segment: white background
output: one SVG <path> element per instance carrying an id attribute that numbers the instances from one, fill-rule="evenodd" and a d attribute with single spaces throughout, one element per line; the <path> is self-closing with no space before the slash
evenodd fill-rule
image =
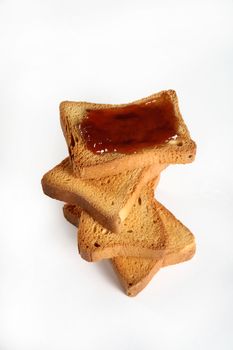
<path id="1" fill-rule="evenodd" d="M 134 0 L 102 1 L 1 1 L 0 3 L 0 90 L 1 224 L 0 239 L 0 350 L 143 349 L 196 349 L 233 349 L 233 343 L 233 164 L 233 110 L 232 106 L 233 70 L 233 1 L 140 1 Z M 156 197 L 192 230 L 197 240 L 197 252 L 195 258 L 187 263 L 161 270 L 143 292 L 133 299 L 124 295 L 108 261 L 89 264 L 79 257 L 76 245 L 76 229 L 63 219 L 62 204 L 43 195 L 40 184 L 42 174 L 68 155 L 60 127 L 58 110 L 59 102 L 66 99 L 113 103 L 128 102 L 167 88 L 175 88 L 179 97 L 181 110 L 198 148 L 196 161 L 192 164 L 171 166 L 163 173 Z"/>

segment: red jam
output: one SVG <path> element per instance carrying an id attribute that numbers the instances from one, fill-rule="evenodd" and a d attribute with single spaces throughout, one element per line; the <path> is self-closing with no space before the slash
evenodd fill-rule
<path id="1" fill-rule="evenodd" d="M 97 154 L 109 152 L 130 153 L 136 152 L 144 148 L 151 147 L 163 144 L 177 136 L 177 130 L 178 124 L 173 104 L 169 97 L 163 95 L 155 100 L 137 104 L 133 104 L 122 107 L 87 110 L 87 115 L 79 126 L 82 136 L 86 143 L 88 149 Z"/>

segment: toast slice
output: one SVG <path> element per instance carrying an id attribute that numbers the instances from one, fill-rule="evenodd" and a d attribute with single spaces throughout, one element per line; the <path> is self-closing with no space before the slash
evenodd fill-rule
<path id="1" fill-rule="evenodd" d="M 167 245 L 166 238 L 166 234 L 163 223 L 156 209 L 154 200 L 153 181 L 148 186 L 144 186 L 139 198 L 134 204 L 128 216 L 122 224 L 122 228 L 119 234 L 114 234 L 99 224 L 88 214 L 84 211 L 82 211 L 79 224 L 78 245 L 80 254 L 86 261 L 99 261 L 97 260 L 112 258 L 118 256 L 129 256 L 149 258 L 161 258 L 164 254 Z"/>
<path id="2" fill-rule="evenodd" d="M 121 224 L 125 219 L 130 211 L 132 206 L 139 196 L 142 188 L 150 181 L 160 174 L 161 170 L 167 165 L 156 165 L 141 169 L 136 169 L 132 171 L 126 171 L 115 176 L 92 180 L 77 178 L 73 173 L 69 158 L 67 158 L 44 175 L 42 179 L 42 187 L 45 194 L 55 199 L 73 204 L 78 205 L 93 217 L 97 221 L 109 230 L 115 232 L 119 232 Z"/>
<path id="3" fill-rule="evenodd" d="M 156 163 L 188 163 L 194 161 L 196 150 L 195 142 L 191 140 L 189 132 L 184 122 L 178 107 L 178 101 L 176 93 L 172 90 L 161 92 L 131 103 L 118 105 L 103 104 L 99 104 L 84 102 L 73 102 L 65 101 L 60 104 L 60 117 L 62 129 L 67 143 L 70 156 L 72 163 L 74 173 L 82 178 L 100 178 L 106 176 L 114 175 L 123 171 L 146 167 Z M 149 148 L 145 148 L 135 153 L 128 154 L 118 153 L 105 153 L 98 155 L 87 149 L 85 142 L 82 137 L 79 127 L 81 123 L 87 115 L 87 110 L 123 107 L 134 104 L 156 103 L 160 99 L 170 100 L 173 106 L 178 125 L 177 138 L 156 146 Z"/>
<path id="4" fill-rule="evenodd" d="M 111 259 L 112 264 L 128 296 L 134 296 L 144 289 L 158 270 L 162 267 L 183 262 L 192 258 L 195 253 L 196 246 L 195 245 L 195 239 L 192 233 L 161 204 L 155 200 L 156 207 L 163 222 L 168 235 L 168 246 L 164 257 L 160 259 L 149 259 L 133 257 L 118 257 Z M 78 227 L 80 217 L 82 212 L 81 208 L 67 203 L 63 208 L 63 212 L 65 217 L 69 222 Z"/>

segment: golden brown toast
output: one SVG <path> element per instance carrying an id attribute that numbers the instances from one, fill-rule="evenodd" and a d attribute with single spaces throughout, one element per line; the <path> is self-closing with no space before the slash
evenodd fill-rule
<path id="1" fill-rule="evenodd" d="M 162 267 L 183 262 L 191 259 L 195 252 L 196 247 L 195 244 L 195 239 L 192 233 L 163 206 L 159 202 L 155 201 L 156 207 L 163 222 L 168 235 L 168 243 L 166 252 L 164 257 L 160 259 L 149 259 L 134 257 L 118 257 L 111 259 L 114 268 L 128 296 L 134 296 L 144 289 L 145 287 L 150 281 L 156 272 Z M 67 203 L 63 208 L 65 218 L 74 225 L 78 226 L 80 217 L 82 212 L 81 208 Z"/>
<path id="2" fill-rule="evenodd" d="M 146 167 L 155 164 L 189 163 L 194 160 L 196 151 L 196 146 L 190 135 L 179 110 L 177 94 L 172 90 L 168 90 L 157 93 L 145 98 L 133 102 L 128 104 L 115 105 L 105 104 L 98 104 L 86 102 L 73 102 L 65 101 L 60 104 L 60 116 L 61 124 L 68 148 L 73 168 L 74 173 L 82 178 L 99 178 L 117 174 L 123 171 Z M 177 138 L 157 146 L 146 148 L 131 154 L 115 153 L 106 153 L 99 155 L 94 153 L 87 148 L 85 142 L 82 137 L 79 127 L 81 123 L 87 114 L 87 110 L 102 109 L 112 107 L 122 107 L 134 104 L 154 103 L 163 96 L 172 102 L 178 126 Z"/>
<path id="3" fill-rule="evenodd" d="M 164 254 L 167 245 L 166 238 L 166 234 L 163 223 L 156 209 L 154 198 L 153 181 L 143 188 L 139 198 L 134 204 L 129 214 L 122 225 L 121 231 L 116 235 L 99 224 L 88 214 L 84 211 L 82 211 L 79 224 L 78 245 L 80 254 L 86 261 L 95 261 L 121 256 L 129 256 L 149 258 L 161 258 Z"/>
<path id="4" fill-rule="evenodd" d="M 108 229 L 114 232 L 119 232 L 122 223 L 128 215 L 133 205 L 139 196 L 143 186 L 160 174 L 161 170 L 165 168 L 165 164 L 159 165 L 155 165 L 142 169 L 135 169 L 131 171 L 126 171 L 114 176 L 97 179 L 82 179 L 75 176 L 72 169 L 69 158 L 67 158 L 58 165 L 45 174 L 42 179 L 42 185 L 44 193 L 52 198 L 73 204 L 78 205 L 88 213 L 101 224 Z"/>

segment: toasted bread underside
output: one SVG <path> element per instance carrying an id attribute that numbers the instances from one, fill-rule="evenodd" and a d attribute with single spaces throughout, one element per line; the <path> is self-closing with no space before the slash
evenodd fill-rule
<path id="1" fill-rule="evenodd" d="M 155 205 L 164 224 L 168 237 L 168 243 L 167 250 L 164 257 L 159 259 L 150 259 L 134 257 L 118 257 L 111 259 L 114 268 L 128 296 L 134 296 L 144 289 L 157 271 L 162 267 L 183 262 L 191 259 L 195 252 L 195 239 L 191 232 L 164 207 L 159 202 L 155 201 Z M 82 210 L 81 208 L 73 205 L 66 204 L 63 209 L 65 218 L 74 225 L 78 226 Z"/>
<path id="2" fill-rule="evenodd" d="M 121 231 L 116 235 L 99 224 L 88 214 L 84 211 L 82 211 L 79 224 L 78 245 L 80 254 L 86 261 L 95 261 L 121 256 L 129 256 L 149 258 L 159 258 L 163 257 L 167 246 L 167 238 L 163 223 L 156 209 L 154 199 L 153 181 L 142 189 L 140 196 L 133 206 L 128 216 L 122 224 Z"/>
<path id="3" fill-rule="evenodd" d="M 128 215 L 133 205 L 139 196 L 142 188 L 150 181 L 159 175 L 161 171 L 167 165 L 154 165 L 147 168 L 139 169 L 135 169 L 131 171 L 126 171 L 120 174 L 114 176 L 97 179 L 82 179 L 74 175 L 69 158 L 67 158 L 44 175 L 42 179 L 42 186 L 45 194 L 53 198 L 79 206 L 92 216 L 98 222 L 109 230 L 115 232 L 119 232 L 122 223 Z"/>
<path id="4" fill-rule="evenodd" d="M 194 160 L 196 151 L 196 145 L 192 140 L 179 110 L 177 95 L 174 90 L 167 90 L 133 102 L 128 104 L 115 105 L 105 104 L 99 104 L 84 102 L 73 102 L 65 101 L 60 104 L 60 117 L 62 129 L 67 143 L 70 156 L 75 174 L 83 178 L 97 178 L 105 176 L 114 175 L 125 170 L 130 170 L 142 167 L 146 167 L 153 164 L 165 163 L 169 164 L 176 163 L 189 163 Z M 161 145 L 150 148 L 146 148 L 133 154 L 111 153 L 106 153 L 99 155 L 95 154 L 88 150 L 82 137 L 78 126 L 86 116 L 88 109 L 100 109 L 112 107 L 122 107 L 132 104 L 138 104 L 148 102 L 152 103 L 163 95 L 171 100 L 174 106 L 175 114 L 178 121 L 178 135 L 177 139 L 168 142 Z"/>

